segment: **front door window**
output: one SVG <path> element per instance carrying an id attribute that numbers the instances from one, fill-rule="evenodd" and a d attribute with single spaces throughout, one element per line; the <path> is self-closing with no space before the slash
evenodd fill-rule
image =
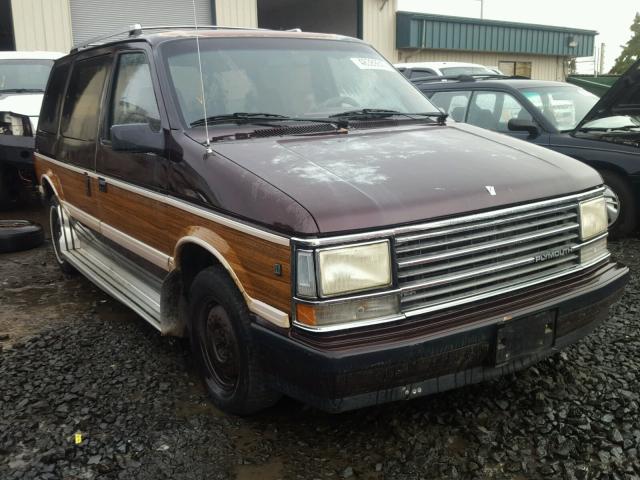
<path id="1" fill-rule="evenodd" d="M 149 64 L 145 53 L 141 52 L 123 53 L 119 56 L 114 89 L 108 117 L 108 129 L 113 125 L 126 124 L 147 124 L 154 131 L 160 131 L 160 117 L 154 92 Z M 106 136 L 110 138 L 110 133 L 107 129 Z"/>

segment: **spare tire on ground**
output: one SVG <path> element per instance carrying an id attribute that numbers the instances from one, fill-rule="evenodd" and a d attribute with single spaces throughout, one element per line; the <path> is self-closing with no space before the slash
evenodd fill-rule
<path id="1" fill-rule="evenodd" d="M 44 234 L 42 226 L 34 222 L 23 220 L 0 220 L 0 253 L 5 253 L 19 251 L 34 248 L 40 245 L 44 242 Z"/>

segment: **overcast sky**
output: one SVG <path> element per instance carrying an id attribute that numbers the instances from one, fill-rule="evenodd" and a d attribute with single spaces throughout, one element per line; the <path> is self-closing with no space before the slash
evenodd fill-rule
<path id="1" fill-rule="evenodd" d="M 625 44 L 631 37 L 630 27 L 636 12 L 640 12 L 640 0 L 538 0 L 532 1 L 510 0 L 484 0 L 484 18 L 490 19 L 571 27 L 595 30 L 600 33 L 596 38 L 596 46 L 605 43 L 605 73 L 610 69 L 621 50 L 620 46 Z M 400 10 L 480 18 L 480 0 L 398 0 L 398 6 Z M 593 71 L 593 63 L 579 62 L 580 71 L 585 73 Z"/>

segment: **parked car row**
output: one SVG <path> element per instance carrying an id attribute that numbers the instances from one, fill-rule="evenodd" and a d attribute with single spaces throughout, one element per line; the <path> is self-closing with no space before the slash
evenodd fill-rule
<path id="1" fill-rule="evenodd" d="M 418 62 L 414 63 L 400 63 L 394 65 L 403 75 L 412 80 L 431 77 L 445 77 L 468 76 L 474 75 L 477 76 L 495 76 L 504 74 L 496 67 L 487 67 L 477 64 L 461 62 Z"/>
<path id="2" fill-rule="evenodd" d="M 571 96 L 515 93 L 507 88 L 493 91 L 460 91 L 468 86 L 492 85 L 488 82 L 450 83 L 459 90 L 430 90 L 428 99 L 368 44 L 353 38 L 306 32 L 228 29 L 163 31 L 135 27 L 125 38 L 80 45 L 53 65 L 37 129 L 35 168 L 43 196 L 49 204 L 52 245 L 63 272 L 79 271 L 164 334 L 187 336 L 211 399 L 223 410 L 246 415 L 271 405 L 282 393 L 334 412 L 440 392 L 519 370 L 579 340 L 604 320 L 628 280 L 628 269 L 612 259 L 607 246 L 606 188 L 595 169 L 555 151 L 473 125 L 478 124 L 522 136 L 541 136 L 541 125 L 561 130 L 541 112 L 549 108 L 562 127 L 580 119 L 583 106 L 570 107 Z M 579 132 L 604 145 L 611 132 Z"/>
<path id="3" fill-rule="evenodd" d="M 628 235 L 637 229 L 640 199 L 640 60 L 600 99 L 580 87 L 561 82 L 515 79 L 503 77 L 466 77 L 457 81 L 422 78 L 415 81 L 416 86 L 455 121 L 468 123 L 534 143 L 580 160 L 596 169 L 604 179 L 610 230 L 616 235 Z"/>

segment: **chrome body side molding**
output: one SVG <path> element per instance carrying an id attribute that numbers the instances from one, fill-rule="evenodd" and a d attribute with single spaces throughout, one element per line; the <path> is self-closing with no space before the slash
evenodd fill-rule
<path id="1" fill-rule="evenodd" d="M 123 181 L 56 160 L 36 152 L 35 155 L 45 161 L 74 172 L 87 175 L 92 178 L 103 178 L 109 184 L 155 201 L 160 202 L 204 218 L 249 235 L 254 236 L 273 243 L 286 246 L 290 245 L 290 240 L 288 237 L 271 232 L 214 212 L 210 210 L 168 195 L 161 194 L 155 191 L 133 185 Z"/>

